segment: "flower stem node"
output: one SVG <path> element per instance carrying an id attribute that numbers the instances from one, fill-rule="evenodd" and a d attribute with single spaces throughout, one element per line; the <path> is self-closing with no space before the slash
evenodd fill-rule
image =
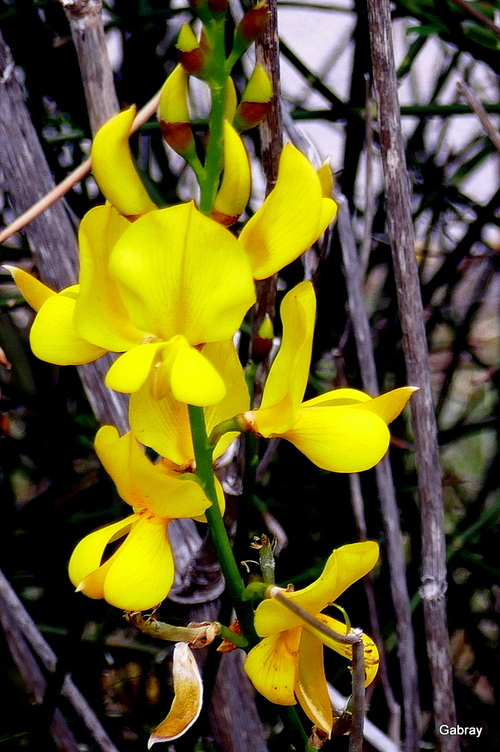
<path id="1" fill-rule="evenodd" d="M 257 64 L 251 76 L 243 93 L 242 99 L 236 110 L 234 121 L 234 127 L 239 131 L 244 131 L 257 126 L 265 119 L 269 111 L 273 94 L 273 90 L 271 81 L 267 73 L 261 65 Z"/>

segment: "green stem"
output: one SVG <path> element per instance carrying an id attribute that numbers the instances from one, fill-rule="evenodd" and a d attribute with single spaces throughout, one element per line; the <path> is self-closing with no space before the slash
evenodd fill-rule
<path id="1" fill-rule="evenodd" d="M 243 633 L 252 645 L 258 642 L 253 623 L 253 610 L 250 603 L 244 600 L 244 593 L 245 587 L 235 560 L 224 524 L 218 501 L 212 462 L 213 448 L 208 441 L 204 417 L 203 408 L 190 405 L 188 407 L 196 464 L 196 475 L 212 505 L 204 512 L 211 531 L 215 550 Z"/>
<path id="2" fill-rule="evenodd" d="M 211 47 L 211 69 L 208 81 L 211 92 L 211 110 L 209 120 L 209 137 L 203 175 L 200 184 L 201 189 L 200 210 L 203 214 L 210 215 L 215 199 L 223 164 L 223 130 L 225 93 L 228 77 L 226 69 L 225 46 L 225 18 L 213 19 L 205 28 Z"/>

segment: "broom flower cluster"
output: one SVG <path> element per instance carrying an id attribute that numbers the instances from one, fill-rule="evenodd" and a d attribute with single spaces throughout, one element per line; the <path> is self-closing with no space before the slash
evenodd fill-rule
<path id="1" fill-rule="evenodd" d="M 272 365 L 259 408 L 253 407 L 233 339 L 256 299 L 255 282 L 273 276 L 313 245 L 335 218 L 337 206 L 331 197 L 331 171 L 323 165 L 319 171 L 291 144 L 284 146 L 275 187 L 238 234 L 229 229 L 243 215 L 251 193 L 251 165 L 240 133 L 265 118 L 273 95 L 269 77 L 257 65 L 239 102 L 229 70 L 267 24 L 268 11 L 264 2 L 251 9 L 235 30 L 232 52 L 226 58 L 224 35 L 225 0 L 198 0 L 193 4 L 204 25 L 198 37 L 189 25 L 182 28 L 178 41 L 179 63 L 167 80 L 161 95 L 158 115 L 163 139 L 191 165 L 201 186 L 200 200 L 159 208 L 150 197 L 135 166 L 128 141 L 136 108 L 120 113 L 103 126 L 94 139 L 91 153 L 93 174 L 107 202 L 86 213 L 79 228 L 80 272 L 78 283 L 57 292 L 19 268 L 10 269 L 24 297 L 37 313 L 30 334 L 32 350 L 40 359 L 59 365 L 81 365 L 112 352 L 116 357 L 105 378 L 109 389 L 129 394 L 130 432 L 121 437 L 113 426 L 102 426 L 95 439 L 95 451 L 132 513 L 86 536 L 75 548 L 69 564 L 69 576 L 77 590 L 129 612 L 151 609 L 167 597 L 174 578 L 174 560 L 166 529 L 172 519 L 187 518 L 208 522 L 236 606 L 247 619 L 249 610 L 259 642 L 247 655 L 246 670 L 257 689 L 274 703 L 289 705 L 299 701 L 310 719 L 328 735 L 333 723 L 322 659 L 323 644 L 350 658 L 350 648 L 322 636 L 274 601 L 265 599 L 255 611 L 243 596 L 243 586 L 222 523 L 224 495 L 212 467 L 240 432 L 251 431 L 265 438 L 284 437 L 321 468 L 336 472 L 357 472 L 373 467 L 385 454 L 390 440 L 387 425 L 400 413 L 414 389 L 406 386 L 374 399 L 355 389 L 337 389 L 303 401 L 309 373 L 316 311 L 313 284 L 304 281 L 285 295 L 281 308 L 283 331 L 280 349 Z M 331 555 L 320 578 L 306 589 L 287 595 L 320 622 L 341 633 L 344 625 L 321 613 L 347 586 L 374 568 L 379 547 L 369 542 L 343 547 Z M 201 77 L 211 88 L 212 106 L 205 146 L 196 142 L 189 111 L 189 77 Z M 364 639 L 367 682 L 376 674 L 377 652 L 371 639 Z M 258 331 L 270 346 L 274 334 L 271 321 Z M 158 456 L 155 463 L 148 458 L 145 448 Z"/>

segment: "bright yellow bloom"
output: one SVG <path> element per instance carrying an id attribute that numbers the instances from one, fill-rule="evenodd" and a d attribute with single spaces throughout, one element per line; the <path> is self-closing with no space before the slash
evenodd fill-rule
<path id="1" fill-rule="evenodd" d="M 102 463 L 115 482 L 120 496 L 134 508 L 134 513 L 126 518 L 89 534 L 76 546 L 69 564 L 69 575 L 73 584 L 91 598 L 105 598 L 110 604 L 127 611 L 145 610 L 159 604 L 167 595 L 174 579 L 174 562 L 166 531 L 171 519 L 188 517 L 204 520 L 203 514 L 210 504 L 195 476 L 190 473 L 181 474 L 173 462 L 165 458 L 153 466 L 131 433 L 121 437 L 113 426 L 103 426 L 96 435 L 95 448 Z M 103 561 L 106 546 L 124 536 L 125 540 L 108 560 Z M 219 502 L 223 507 L 223 493 L 218 483 Z"/>
<path id="2" fill-rule="evenodd" d="M 276 600 L 268 599 L 259 604 L 255 614 L 255 627 L 258 635 L 264 638 L 247 656 L 245 670 L 257 690 L 273 703 L 292 706 L 298 700 L 307 716 L 326 733 L 330 735 L 333 720 L 323 663 L 323 644 L 348 658 L 352 658 L 352 648 L 325 636 L 306 623 Z M 339 634 L 346 634 L 346 625 L 320 612 L 335 601 L 348 587 L 372 570 L 378 559 L 378 544 L 369 541 L 347 545 L 334 551 L 328 560 L 321 576 L 306 588 L 293 592 L 286 592 L 287 598 Z M 363 639 L 364 644 L 366 685 L 372 682 L 378 670 L 378 651 L 373 641 L 364 634 Z"/>
<path id="3" fill-rule="evenodd" d="M 336 472 L 359 472 L 372 467 L 380 461 L 388 449 L 390 437 L 387 426 L 401 411 L 414 391 L 415 387 L 402 387 L 373 399 L 363 392 L 348 388 L 334 390 L 301 403 L 308 379 L 315 314 L 315 297 L 312 284 L 306 281 L 299 284 L 285 296 L 281 308 L 283 335 L 281 347 L 272 366 L 266 383 L 260 408 L 244 414 L 250 429 L 267 438 L 281 436 L 292 443 L 319 467 Z"/>

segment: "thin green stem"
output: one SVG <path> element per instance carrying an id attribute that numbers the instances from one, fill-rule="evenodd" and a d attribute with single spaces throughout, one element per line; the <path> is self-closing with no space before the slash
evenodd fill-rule
<path id="1" fill-rule="evenodd" d="M 211 531 L 214 546 L 242 631 L 251 644 L 258 642 L 253 623 L 253 610 L 250 603 L 244 600 L 244 593 L 245 587 L 235 560 L 219 506 L 213 470 L 213 447 L 209 443 L 206 430 L 203 408 L 190 405 L 188 407 L 196 464 L 196 474 L 201 485 L 212 505 L 204 512 Z"/>
<path id="2" fill-rule="evenodd" d="M 226 68 L 225 47 L 225 18 L 212 20 L 205 28 L 211 47 L 211 59 L 210 74 L 208 81 L 211 92 L 211 110 L 209 120 L 209 137 L 203 175 L 200 184 L 201 190 L 200 211 L 206 215 L 210 215 L 215 199 L 223 164 L 223 130 L 225 95 L 228 76 Z"/>

